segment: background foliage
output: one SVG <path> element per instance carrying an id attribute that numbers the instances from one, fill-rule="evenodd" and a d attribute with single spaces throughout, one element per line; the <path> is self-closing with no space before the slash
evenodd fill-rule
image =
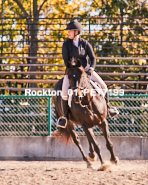
<path id="1" fill-rule="evenodd" d="M 82 23 L 84 28 L 82 37 L 90 41 L 94 49 L 96 56 L 120 56 L 125 57 L 130 56 L 141 57 L 139 56 L 147 57 L 148 29 L 148 4 L 146 0 L 95 0 L 91 1 L 87 0 L 86 1 L 76 0 L 78 1 L 46 0 L 42 1 L 36 0 L 0 0 L 0 44 L 0 50 L 1 56 L 53 56 L 60 57 L 63 41 L 67 39 L 67 33 L 64 29 L 69 21 L 76 20 Z M 1 63 L 44 63 L 44 64 L 48 63 L 63 64 L 63 59 L 34 59 L 30 61 L 25 59 L 6 59 L 0 60 Z M 10 71 L 17 70 L 46 71 L 65 70 L 65 67 L 31 67 L 29 70 L 28 67 L 22 68 L 11 67 L 7 66 L 0 69 Z M 141 64 L 139 65 L 147 64 L 147 60 L 106 60 L 108 61 L 101 60 L 96 62 L 100 64 Z M 50 87 L 50 84 L 32 84 L 32 87 Z M 55 76 L 47 75 L 41 76 L 41 75 L 37 78 L 61 78 L 61 76 Z M 15 75 L 10 76 L 2 75 L 1 78 L 16 78 Z M 127 69 L 127 72 L 139 71 L 139 69 Z M 138 80 L 137 76 L 128 78 L 131 80 Z M 26 87 L 26 84 L 18 84 L 17 87 Z M 16 77 L 19 78 L 27 78 L 26 76 L 20 76 L 22 75 Z M 31 75 L 29 78 L 36 78 L 36 75 Z M 9 84 L 1 84 L 1 87 L 5 86 L 9 86 Z M 118 72 L 116 68 L 112 68 L 114 72 Z M 115 79 L 119 80 L 123 77 L 118 77 Z M 106 71 L 112 71 L 108 67 Z M 99 68 L 102 72 L 104 69 Z M 119 69 L 119 72 L 124 70 Z M 103 78 L 107 80 L 107 77 Z"/>

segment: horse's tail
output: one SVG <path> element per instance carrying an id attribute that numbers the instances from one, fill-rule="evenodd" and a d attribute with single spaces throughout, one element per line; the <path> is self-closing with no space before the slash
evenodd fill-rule
<path id="1" fill-rule="evenodd" d="M 71 135 L 69 131 L 70 127 L 69 129 L 70 126 L 69 123 L 70 125 L 69 121 L 66 128 L 60 128 L 60 127 L 54 132 L 52 137 L 56 137 L 58 141 L 63 142 L 67 145 L 68 144 L 73 143 L 73 140 Z"/>

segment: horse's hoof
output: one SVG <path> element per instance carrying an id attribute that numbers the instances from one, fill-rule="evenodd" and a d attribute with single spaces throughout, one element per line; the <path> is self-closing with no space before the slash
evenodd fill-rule
<path id="1" fill-rule="evenodd" d="M 92 169 L 93 170 L 92 164 L 90 163 L 86 165 L 88 166 L 87 167 L 88 169 Z"/>
<path id="2" fill-rule="evenodd" d="M 97 155 L 98 154 L 94 153 L 94 157 L 91 157 L 89 153 L 89 160 L 93 162 L 97 160 Z"/>
<path id="3" fill-rule="evenodd" d="M 119 163 L 119 158 L 116 156 L 114 160 L 111 159 L 111 162 L 116 165 L 120 164 Z"/>
<path id="4" fill-rule="evenodd" d="M 106 163 L 102 164 L 101 167 L 96 171 L 104 171 L 110 168 L 111 165 L 109 164 L 104 164 Z"/>
<path id="5" fill-rule="evenodd" d="M 119 163 L 119 159 L 116 155 L 115 162 L 115 164 L 118 165 Z"/>

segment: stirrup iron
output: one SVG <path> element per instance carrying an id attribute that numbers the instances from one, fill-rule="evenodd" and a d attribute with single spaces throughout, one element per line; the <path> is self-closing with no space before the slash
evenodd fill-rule
<path id="1" fill-rule="evenodd" d="M 62 128 L 66 128 L 67 124 L 67 118 L 63 116 L 60 116 L 57 121 L 57 126 Z M 66 121 L 65 126 L 60 125 L 59 122 L 62 118 L 63 119 Z"/>

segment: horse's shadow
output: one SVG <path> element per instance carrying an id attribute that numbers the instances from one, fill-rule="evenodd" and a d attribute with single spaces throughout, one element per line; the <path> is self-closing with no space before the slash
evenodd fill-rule
<path id="1" fill-rule="evenodd" d="M 96 159 L 95 151 L 98 156 L 103 166 L 104 162 L 100 153 L 100 148 L 95 138 L 92 128 L 97 125 L 101 129 L 106 140 L 106 144 L 107 148 L 110 152 L 111 156 L 111 162 L 117 164 L 119 158 L 115 156 L 113 149 L 113 145 L 110 139 L 110 137 L 107 119 L 107 109 L 106 102 L 103 97 L 96 93 L 96 94 L 92 96 L 91 91 L 92 87 L 89 82 L 87 78 L 87 75 L 84 70 L 79 59 L 73 59 L 73 61 L 68 62 L 66 74 L 68 75 L 71 90 L 72 89 L 77 89 L 77 95 L 74 93 L 72 97 L 71 106 L 71 108 L 69 108 L 68 115 L 68 123 L 66 127 L 67 128 L 58 128 L 56 135 L 62 136 L 65 137 L 67 143 L 71 138 L 78 147 L 83 157 L 83 160 L 87 162 L 87 167 L 90 168 L 91 164 L 90 160 L 93 161 Z M 89 144 L 89 158 L 88 158 L 83 149 L 80 143 L 80 140 L 77 134 L 74 129 L 74 124 L 77 125 L 81 125 L 87 137 Z M 62 115 L 61 96 L 54 96 L 53 99 L 55 106 L 55 111 L 57 119 Z M 57 90 L 62 90 L 62 87 L 63 79 L 62 79 L 57 82 L 57 83 L 54 88 L 54 90 L 59 91 Z M 84 89 L 88 88 L 88 93 L 86 93 L 83 97 Z"/>

